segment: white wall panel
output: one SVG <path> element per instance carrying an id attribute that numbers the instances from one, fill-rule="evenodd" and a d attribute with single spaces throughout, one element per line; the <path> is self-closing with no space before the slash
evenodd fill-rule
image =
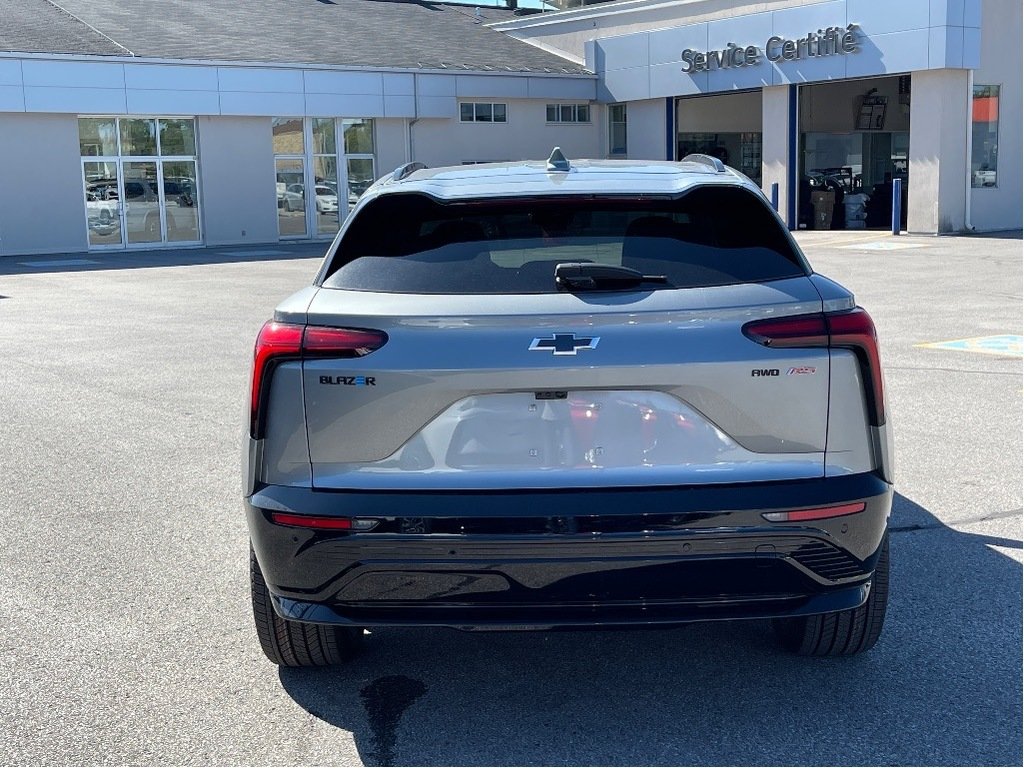
<path id="1" fill-rule="evenodd" d="M 416 74 L 417 87 L 417 95 L 421 97 L 440 97 L 444 96 L 453 97 L 456 95 L 456 88 L 455 77 L 448 75 L 438 75 Z"/>
<path id="2" fill-rule="evenodd" d="M 263 93 L 241 92 L 222 92 L 220 94 L 220 112 L 224 115 L 247 115 L 300 116 L 304 114 L 305 106 L 305 101 L 302 93 Z"/>
<path id="3" fill-rule="evenodd" d="M 428 118 L 450 118 L 457 117 L 457 103 L 454 96 L 426 96 L 422 95 L 417 98 L 417 112 L 418 116 Z"/>
<path id="4" fill-rule="evenodd" d="M 898 0 L 887 2 L 876 0 L 847 0 L 848 23 L 855 23 L 861 26 L 865 33 L 873 36 L 886 33 L 920 29 L 929 27 L 930 10 L 929 0 Z"/>
<path id="5" fill-rule="evenodd" d="M 277 240 L 277 203 L 273 155 L 271 123 L 268 117 L 215 117 L 200 117 L 198 129 L 200 177 L 200 200 L 205 240 L 210 245 L 272 242 Z"/>
<path id="6" fill-rule="evenodd" d="M 702 93 L 708 91 L 708 72 L 694 74 L 682 73 L 678 61 L 664 64 L 652 66 L 649 71 L 649 90 L 647 95 L 651 97 L 665 97 L 677 95 L 682 96 Z"/>
<path id="7" fill-rule="evenodd" d="M 963 23 L 965 27 L 981 28 L 982 24 L 982 0 L 964 0 L 964 19 Z M 996 8 L 998 3 L 991 3 L 991 0 L 988 7 Z M 1004 21 L 1010 16 L 1008 14 L 1003 16 Z M 1004 8 L 1008 8 L 1008 6 L 1002 4 L 998 4 Z M 1019 23 L 1014 29 L 1015 31 L 1019 30 Z M 1019 35 L 1016 35 L 1017 41 L 1019 41 Z"/>
<path id="8" fill-rule="evenodd" d="M 976 69 L 982 67 L 982 30 L 975 28 L 965 27 L 963 41 L 963 68 Z"/>
<path id="9" fill-rule="evenodd" d="M 298 70 L 259 68 L 225 67 L 218 67 L 219 86 L 222 90 L 228 92 L 283 93 L 293 92 L 299 94 L 303 93 L 303 72 Z"/>
<path id="10" fill-rule="evenodd" d="M 86 215 L 76 116 L 67 115 L 39 114 L 0 114 L 0 164 L 6 181 L 0 187 L 0 255 L 19 255 L 86 251 L 87 245 Z"/>
<path id="11" fill-rule="evenodd" d="M 835 0 L 833 1 L 778 10 L 771 13 L 773 34 L 783 36 L 795 37 L 801 35 L 806 36 L 810 31 L 830 27 L 844 27 L 847 23 L 847 10 L 845 0 Z M 763 46 L 767 38 L 754 44 Z"/>
<path id="12" fill-rule="evenodd" d="M 601 73 L 611 69 L 622 69 L 645 65 L 649 62 L 649 56 L 648 33 L 636 34 L 602 39 L 597 41 L 596 56 L 596 72 Z"/>
<path id="13" fill-rule="evenodd" d="M 959 68 L 963 65 L 964 42 L 964 27 L 938 27 L 929 29 L 929 68 L 935 69 L 942 68 Z"/>
<path id="14" fill-rule="evenodd" d="M 773 62 L 772 69 L 772 80 L 774 85 L 832 80 L 847 78 L 847 56 L 839 54 L 793 61 L 785 61 Z"/>
<path id="15" fill-rule="evenodd" d="M 342 72 L 320 71 L 305 71 L 303 75 L 305 93 L 310 94 L 339 94 L 374 95 L 383 93 L 383 82 L 381 73 L 371 72 Z"/>
<path id="16" fill-rule="evenodd" d="M 47 86 L 69 88 L 123 88 L 125 84 L 123 64 L 70 61 L 22 60 L 23 77 L 25 86 Z"/>
<path id="17" fill-rule="evenodd" d="M 527 82 L 528 88 L 528 97 L 533 98 L 556 99 L 575 99 L 592 100 L 597 98 L 597 78 L 563 78 L 529 77 Z"/>
<path id="18" fill-rule="evenodd" d="M 759 13 L 707 23 L 708 33 L 708 50 L 721 50 L 726 48 L 730 42 L 745 46 L 751 44 L 762 45 L 773 33 L 773 22 L 771 13 Z"/>
<path id="19" fill-rule="evenodd" d="M 650 67 L 637 67 L 632 69 L 618 69 L 605 72 L 599 85 L 599 98 L 603 101 L 624 101 L 643 100 L 651 97 L 650 78 Z"/>
<path id="20" fill-rule="evenodd" d="M 858 54 L 847 55 L 847 76 L 856 77 L 915 71 L 928 69 L 929 53 L 929 31 L 927 27 L 919 29 L 871 36 L 870 40 L 863 40 L 861 50 Z"/>
<path id="21" fill-rule="evenodd" d="M 653 100 L 631 103 L 627 106 L 627 154 L 630 159 L 666 160 L 667 144 L 667 129 L 666 106 L 664 99 L 653 99 Z"/>
<path id="22" fill-rule="evenodd" d="M 501 76 L 481 76 L 459 75 L 456 79 L 456 93 L 457 97 L 478 98 L 482 97 L 509 98 L 526 98 L 528 94 L 527 77 Z"/>
<path id="23" fill-rule="evenodd" d="M 408 144 L 406 130 L 406 119 L 381 119 L 376 122 L 375 129 L 375 138 L 377 154 L 377 178 L 383 176 L 408 161 Z"/>
<path id="24" fill-rule="evenodd" d="M 383 92 L 385 95 L 408 96 L 415 95 L 415 84 L 414 75 L 403 73 L 384 73 L 382 78 L 383 86 Z"/>
<path id="25" fill-rule="evenodd" d="M 669 63 L 675 64 L 678 70 L 681 66 L 681 52 L 687 48 L 703 52 L 709 48 L 708 39 L 708 24 L 695 24 L 647 33 L 649 41 L 649 61 L 652 66 Z"/>
<path id="26" fill-rule="evenodd" d="M 416 116 L 416 107 L 415 98 L 411 95 L 386 95 L 383 97 L 384 103 L 384 116 L 390 118 L 411 118 Z"/>
<path id="27" fill-rule="evenodd" d="M 215 91 L 219 88 L 217 68 L 212 66 L 183 66 L 140 64 L 123 64 L 125 85 L 127 89 L 154 90 Z"/>
<path id="28" fill-rule="evenodd" d="M 151 115 L 181 115 L 185 116 L 206 115 L 216 115 L 220 113 L 220 95 L 215 91 L 157 90 L 147 90 L 127 89 L 126 94 L 126 114 Z"/>
<path id="29" fill-rule="evenodd" d="M 25 112 L 24 90 L 21 86 L 5 85 L 0 85 L 0 112 Z"/>
<path id="30" fill-rule="evenodd" d="M 305 115 L 356 117 L 383 117 L 385 113 L 383 96 L 379 94 L 374 95 L 307 94 L 305 98 Z"/>
<path id="31" fill-rule="evenodd" d="M 931 26 L 941 26 L 945 25 L 958 26 L 963 26 L 965 5 L 964 0 L 930 0 L 930 9 L 929 22 Z"/>
<path id="32" fill-rule="evenodd" d="M 25 89 L 25 106 L 27 111 L 32 112 L 99 114 L 109 113 L 122 114 L 126 112 L 126 95 L 123 88 L 44 87 L 27 87 Z"/>
<path id="33" fill-rule="evenodd" d="M 740 89 L 755 88 L 773 84 L 772 67 L 761 67 L 745 66 L 743 67 L 714 70 L 707 73 L 707 89 L 711 91 L 724 91 Z"/>
<path id="34" fill-rule="evenodd" d="M 17 60 L 0 60 L 0 86 L 21 86 L 23 83 L 22 74 L 21 61 Z"/>

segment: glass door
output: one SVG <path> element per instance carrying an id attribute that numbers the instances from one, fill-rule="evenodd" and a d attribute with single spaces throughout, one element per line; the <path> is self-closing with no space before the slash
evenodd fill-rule
<path id="1" fill-rule="evenodd" d="M 87 216 L 89 248 L 124 247 L 198 243 L 202 242 L 195 123 L 194 118 L 139 118 L 83 117 L 78 120 Z"/>
<path id="2" fill-rule="evenodd" d="M 163 219 L 160 201 L 158 167 L 156 161 L 122 161 L 123 204 L 122 208 L 125 221 L 125 229 L 128 245 L 163 242 L 164 229 Z"/>
<path id="3" fill-rule="evenodd" d="M 166 238 L 167 242 L 200 242 L 198 188 L 196 162 L 192 160 L 162 161 L 160 170 L 162 179 L 160 186 L 162 212 L 165 225 Z"/>
<path id="4" fill-rule="evenodd" d="M 120 195 L 121 195 L 119 162 L 115 159 L 111 159 L 83 161 L 83 179 L 87 218 L 88 240 L 90 248 L 120 248 L 124 246 Z"/>
<path id="5" fill-rule="evenodd" d="M 305 161 L 303 157 L 277 157 L 275 162 L 278 210 L 279 234 L 282 238 L 293 237 L 305 237 L 307 233 Z"/>

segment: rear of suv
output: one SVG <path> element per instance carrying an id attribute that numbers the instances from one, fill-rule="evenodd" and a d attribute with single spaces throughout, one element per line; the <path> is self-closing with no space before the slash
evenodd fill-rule
<path id="1" fill-rule="evenodd" d="M 772 618 L 782 644 L 801 655 L 845 655 L 869 650 L 881 632 L 888 592 L 888 523 L 892 494 L 891 448 L 875 327 L 848 290 L 814 272 L 756 185 L 711 157 L 695 156 L 683 162 L 567 161 L 556 151 L 548 162 L 430 169 L 411 163 L 372 185 L 346 220 L 312 285 L 286 299 L 258 335 L 253 366 L 245 477 L 253 604 L 259 641 L 273 663 L 291 666 L 334 664 L 352 655 L 366 626 L 417 625 L 502 629 L 670 624 L 713 619 Z"/>

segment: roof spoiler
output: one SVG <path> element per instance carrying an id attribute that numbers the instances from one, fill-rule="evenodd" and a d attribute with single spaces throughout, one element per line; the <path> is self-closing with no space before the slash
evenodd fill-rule
<path id="1" fill-rule="evenodd" d="M 717 173 L 726 173 L 726 167 L 720 159 L 706 154 L 689 154 L 683 158 L 682 162 L 691 162 L 707 166 Z"/>

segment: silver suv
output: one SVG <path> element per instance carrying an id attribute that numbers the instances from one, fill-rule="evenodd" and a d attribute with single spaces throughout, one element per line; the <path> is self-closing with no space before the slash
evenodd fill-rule
<path id="1" fill-rule="evenodd" d="M 427 625 L 473 629 L 672 624 L 702 620 L 771 617 L 785 647 L 810 656 L 853 654 L 872 648 L 883 626 L 888 582 L 887 524 L 892 500 L 891 447 L 874 325 L 849 291 L 813 271 L 756 185 L 706 155 L 674 162 L 568 161 L 556 150 L 548 161 L 430 169 L 414 163 L 373 184 L 344 223 L 313 283 L 281 303 L 256 340 L 246 454 L 245 497 L 251 541 L 251 586 L 258 638 L 269 659 L 283 666 L 336 664 L 354 652 L 368 626 Z"/>

